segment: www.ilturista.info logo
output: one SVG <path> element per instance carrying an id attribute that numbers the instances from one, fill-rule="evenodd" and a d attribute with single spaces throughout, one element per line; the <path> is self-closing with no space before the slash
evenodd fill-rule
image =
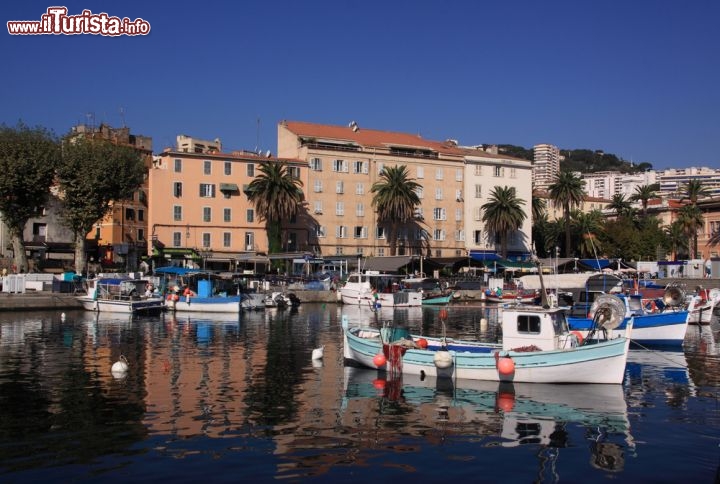
<path id="1" fill-rule="evenodd" d="M 67 15 L 67 7 L 47 7 L 47 12 L 41 16 L 41 21 L 7 21 L 8 33 L 12 35 L 65 35 L 88 34 L 110 36 L 117 36 L 126 35 L 130 36 L 141 35 L 148 35 L 151 29 L 150 23 L 140 18 L 133 20 L 111 16 L 106 13 L 93 14 L 89 9 L 84 10 L 78 15 Z"/>

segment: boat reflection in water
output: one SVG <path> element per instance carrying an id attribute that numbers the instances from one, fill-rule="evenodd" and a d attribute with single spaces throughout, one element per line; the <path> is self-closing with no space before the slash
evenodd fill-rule
<path id="1" fill-rule="evenodd" d="M 524 384 L 481 381 L 426 378 L 404 375 L 396 380 L 389 380 L 384 372 L 347 366 L 345 370 L 345 396 L 343 400 L 343 423 L 376 442 L 384 440 L 386 445 L 402 436 L 424 436 L 435 443 L 439 440 L 469 438 L 476 443 L 482 438 L 482 447 L 516 447 L 529 444 L 538 447 L 541 467 L 553 466 L 556 473 L 557 450 L 568 447 L 580 447 L 576 439 L 578 426 L 582 441 L 588 442 L 589 462 L 594 467 L 612 472 L 623 471 L 625 455 L 635 453 L 622 385 L 596 384 Z"/>

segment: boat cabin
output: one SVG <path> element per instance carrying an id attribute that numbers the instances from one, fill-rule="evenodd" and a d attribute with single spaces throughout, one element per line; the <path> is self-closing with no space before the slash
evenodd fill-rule
<path id="1" fill-rule="evenodd" d="M 548 309 L 542 309 L 536 306 L 504 308 L 502 316 L 503 350 L 509 350 L 530 347 L 545 351 L 569 347 L 570 339 L 570 334 L 564 310 L 556 308 Z"/>

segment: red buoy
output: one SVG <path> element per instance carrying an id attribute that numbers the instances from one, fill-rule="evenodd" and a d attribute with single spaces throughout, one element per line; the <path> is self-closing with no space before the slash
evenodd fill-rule
<path id="1" fill-rule="evenodd" d="M 428 341 L 424 338 L 420 338 L 416 340 L 416 342 L 417 346 L 422 349 L 427 349 L 428 345 Z"/>
<path id="2" fill-rule="evenodd" d="M 373 385 L 376 390 L 381 391 L 385 389 L 386 385 L 386 380 L 378 378 L 373 380 Z"/>
<path id="3" fill-rule="evenodd" d="M 504 376 L 508 376 L 514 374 L 514 361 L 509 357 L 500 357 L 497 362 L 497 367 L 500 374 Z"/>
<path id="4" fill-rule="evenodd" d="M 499 392 L 497 398 L 496 404 L 498 409 L 506 413 L 513 410 L 515 401 L 515 397 L 513 393 L 507 392 Z"/>
<path id="5" fill-rule="evenodd" d="M 385 365 L 387 360 L 386 359 L 385 355 L 383 353 L 379 353 L 374 356 L 373 361 L 376 367 L 381 367 Z"/>
<path id="6" fill-rule="evenodd" d="M 447 310 L 443 308 L 444 309 L 440 309 L 439 313 L 439 317 L 441 321 L 443 321 L 447 320 L 448 316 L 448 312 Z"/>

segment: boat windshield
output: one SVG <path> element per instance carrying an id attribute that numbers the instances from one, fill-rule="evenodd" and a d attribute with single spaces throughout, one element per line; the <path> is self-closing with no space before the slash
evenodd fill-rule
<path id="1" fill-rule="evenodd" d="M 554 332 L 556 336 L 557 336 L 569 333 L 569 328 L 565 314 L 563 311 L 558 311 L 550 315 L 552 319 L 553 323 Z"/>

